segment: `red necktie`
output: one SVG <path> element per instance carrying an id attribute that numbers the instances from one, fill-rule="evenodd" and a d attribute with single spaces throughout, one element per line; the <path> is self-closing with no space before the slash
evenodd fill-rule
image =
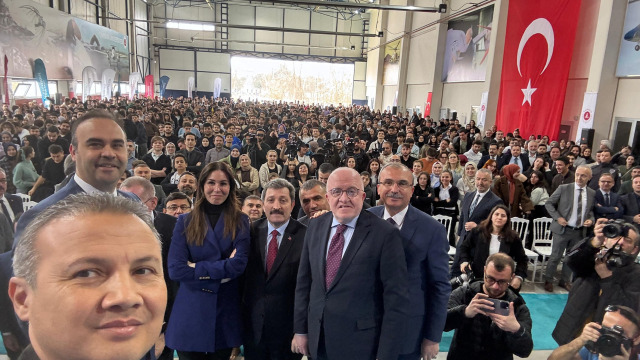
<path id="1" fill-rule="evenodd" d="M 326 272 L 325 281 L 326 289 L 328 289 L 333 281 L 338 271 L 341 262 L 344 245 L 344 238 L 343 234 L 347 227 L 346 225 L 339 224 L 337 228 L 336 232 L 332 238 L 327 257 L 326 262 Z"/>
<path id="2" fill-rule="evenodd" d="M 266 269 L 268 275 L 270 271 L 276 258 L 278 249 L 278 244 L 277 237 L 280 233 L 276 230 L 271 231 L 271 239 L 268 246 L 267 256 Z"/>

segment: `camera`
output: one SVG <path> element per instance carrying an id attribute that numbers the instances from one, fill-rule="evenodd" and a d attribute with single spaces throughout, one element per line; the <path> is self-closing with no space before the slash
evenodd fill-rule
<path id="1" fill-rule="evenodd" d="M 615 246 L 604 251 L 599 252 L 596 256 L 596 261 L 604 262 L 609 269 L 615 268 L 619 268 L 624 267 L 631 264 L 635 260 L 635 256 L 628 254 L 622 250 L 619 244 L 616 244 Z"/>
<path id="2" fill-rule="evenodd" d="M 249 136 L 249 140 L 248 143 L 253 145 L 257 144 L 257 139 L 256 135 L 253 135 L 253 134 Z"/>
<path id="3" fill-rule="evenodd" d="M 603 228 L 603 235 L 608 238 L 616 238 L 622 236 L 627 236 L 628 232 L 630 228 L 625 224 L 623 220 L 609 220 L 607 224 Z"/>
<path id="4" fill-rule="evenodd" d="M 375 159 L 379 158 L 380 154 L 379 150 L 375 149 L 376 150 L 371 150 L 369 153 L 369 155 L 371 159 Z"/>
<path id="5" fill-rule="evenodd" d="M 471 264 L 468 264 L 466 268 L 465 266 L 464 272 L 460 275 L 450 280 L 450 282 L 452 289 L 453 290 L 465 284 L 471 283 L 475 280 L 475 276 L 471 268 Z"/>
<path id="6" fill-rule="evenodd" d="M 628 338 L 624 335 L 624 331 L 621 326 L 615 325 L 611 328 L 603 326 L 598 330 L 601 334 L 595 342 L 589 341 L 585 346 L 589 351 L 595 354 L 601 354 L 607 357 L 612 357 L 618 355 L 622 355 L 621 349 L 621 345 L 625 347 L 627 350 L 631 349 L 632 344 L 632 340 Z"/>
<path id="7" fill-rule="evenodd" d="M 347 157 L 352 156 L 353 156 L 355 152 L 355 148 L 356 144 L 354 140 L 350 140 L 346 142 L 345 146 L 345 150 Z"/>

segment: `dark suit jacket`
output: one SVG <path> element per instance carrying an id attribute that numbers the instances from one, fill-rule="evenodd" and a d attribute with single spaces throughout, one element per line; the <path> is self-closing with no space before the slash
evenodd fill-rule
<path id="1" fill-rule="evenodd" d="M 484 155 L 480 160 L 477 165 L 478 170 L 479 169 L 483 167 L 486 162 L 486 161 L 490 159 L 490 155 Z M 497 159 L 496 162 L 499 163 L 500 161 L 501 156 L 497 154 L 496 159 Z M 497 164 L 496 165 L 497 167 Z"/>
<path id="2" fill-rule="evenodd" d="M 23 207 L 23 203 L 22 198 L 16 195 L 10 194 L 5 193 L 4 196 L 7 200 L 15 216 L 19 214 L 24 212 Z"/>
<path id="3" fill-rule="evenodd" d="M 608 207 L 605 203 L 604 195 L 599 189 L 595 191 L 595 199 L 594 214 L 596 220 L 600 218 L 615 219 L 621 219 L 624 213 L 624 209 L 622 205 L 621 196 L 618 194 L 611 191 L 609 193 L 610 203 Z M 615 209 L 617 206 L 618 210 Z"/>
<path id="4" fill-rule="evenodd" d="M 160 212 L 154 211 L 154 225 L 159 234 L 162 242 L 162 247 L 161 249 L 165 282 L 167 287 L 167 305 L 165 313 L 165 322 L 168 322 L 173 304 L 178 288 L 178 283 L 170 279 L 167 264 L 169 251 L 173 233 L 178 218 Z"/>
<path id="5" fill-rule="evenodd" d="M 353 236 L 343 256 L 339 269 L 331 286 L 327 289 L 325 285 L 326 254 L 333 217 L 333 213 L 327 213 L 310 222 L 301 256 L 296 289 L 294 317 L 294 333 L 299 334 L 308 334 L 308 341 L 311 358 L 317 358 L 321 331 L 324 327 L 324 342 L 328 359 L 366 359 L 395 360 L 401 351 L 408 301 L 407 271 L 401 235 L 397 228 L 367 211 L 362 211 L 358 218 Z"/>
<path id="6" fill-rule="evenodd" d="M 498 169 L 502 169 L 503 166 L 511 163 L 512 156 L 511 153 L 506 153 L 508 154 L 505 154 L 499 159 L 498 164 Z M 519 157 L 522 165 L 522 172 L 526 171 L 530 166 L 528 155 L 522 153 Z"/>
<path id="7" fill-rule="evenodd" d="M 640 212 L 637 201 L 636 200 L 636 196 L 634 192 L 621 196 L 621 202 L 624 209 L 624 213 L 623 217 L 625 221 L 630 223 L 634 223 L 633 218 L 636 215 Z"/>
<path id="8" fill-rule="evenodd" d="M 440 342 L 446 319 L 447 305 L 451 289 L 448 277 L 448 258 L 447 253 L 449 248 L 448 235 L 444 226 L 430 216 L 412 206 L 409 206 L 403 222 L 401 232 L 409 277 L 409 302 L 405 305 L 409 312 L 409 317 L 404 325 L 408 332 L 404 344 L 402 353 L 410 353 L 419 352 L 420 346 L 423 339 L 428 339 L 435 342 Z M 384 206 L 378 206 L 367 210 L 382 218 L 384 211 Z"/>
<path id="9" fill-rule="evenodd" d="M 267 218 L 258 220 L 252 224 L 251 239 L 251 247 L 247 266 L 244 277 L 244 288 L 242 301 L 244 322 L 244 341 L 252 343 L 268 343 L 289 349 L 293 335 L 293 313 L 297 275 L 306 227 L 291 218 L 285 230 L 272 269 L 267 277 L 266 270 L 266 259 L 265 254 L 269 237 Z"/>

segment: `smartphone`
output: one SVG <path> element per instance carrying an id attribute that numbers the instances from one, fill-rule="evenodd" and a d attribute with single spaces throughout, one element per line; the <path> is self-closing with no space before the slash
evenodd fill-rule
<path id="1" fill-rule="evenodd" d="M 502 300 L 490 298 L 486 299 L 490 301 L 494 304 L 494 309 L 487 312 L 489 312 L 494 313 L 505 316 L 509 315 L 509 302 Z"/>

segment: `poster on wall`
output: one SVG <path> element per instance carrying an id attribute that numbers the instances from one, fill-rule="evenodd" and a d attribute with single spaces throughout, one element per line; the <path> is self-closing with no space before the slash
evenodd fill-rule
<path id="1" fill-rule="evenodd" d="M 9 58 L 9 77 L 31 78 L 34 59 L 43 58 L 49 79 L 64 80 L 81 80 L 84 67 L 91 66 L 100 74 L 106 69 L 112 69 L 120 73 L 121 79 L 127 79 L 129 71 L 128 37 L 113 30 L 73 17 L 68 14 L 28 0 L 0 0 L 0 12 L 2 19 L 0 23 L 0 56 L 5 55 Z"/>
<path id="2" fill-rule="evenodd" d="M 619 54 L 617 66 L 616 76 L 623 77 L 640 76 L 640 2 L 637 0 L 628 0 Z"/>
<path id="3" fill-rule="evenodd" d="M 383 85 L 398 85 L 400 59 L 402 43 L 401 41 L 402 39 L 397 40 L 386 44 L 385 48 L 383 64 Z"/>
<path id="4" fill-rule="evenodd" d="M 486 72 L 490 47 L 490 41 L 494 8 L 492 5 L 458 17 L 454 20 L 449 21 L 446 39 L 442 78 L 442 82 L 455 82 L 484 81 L 486 76 Z"/>

